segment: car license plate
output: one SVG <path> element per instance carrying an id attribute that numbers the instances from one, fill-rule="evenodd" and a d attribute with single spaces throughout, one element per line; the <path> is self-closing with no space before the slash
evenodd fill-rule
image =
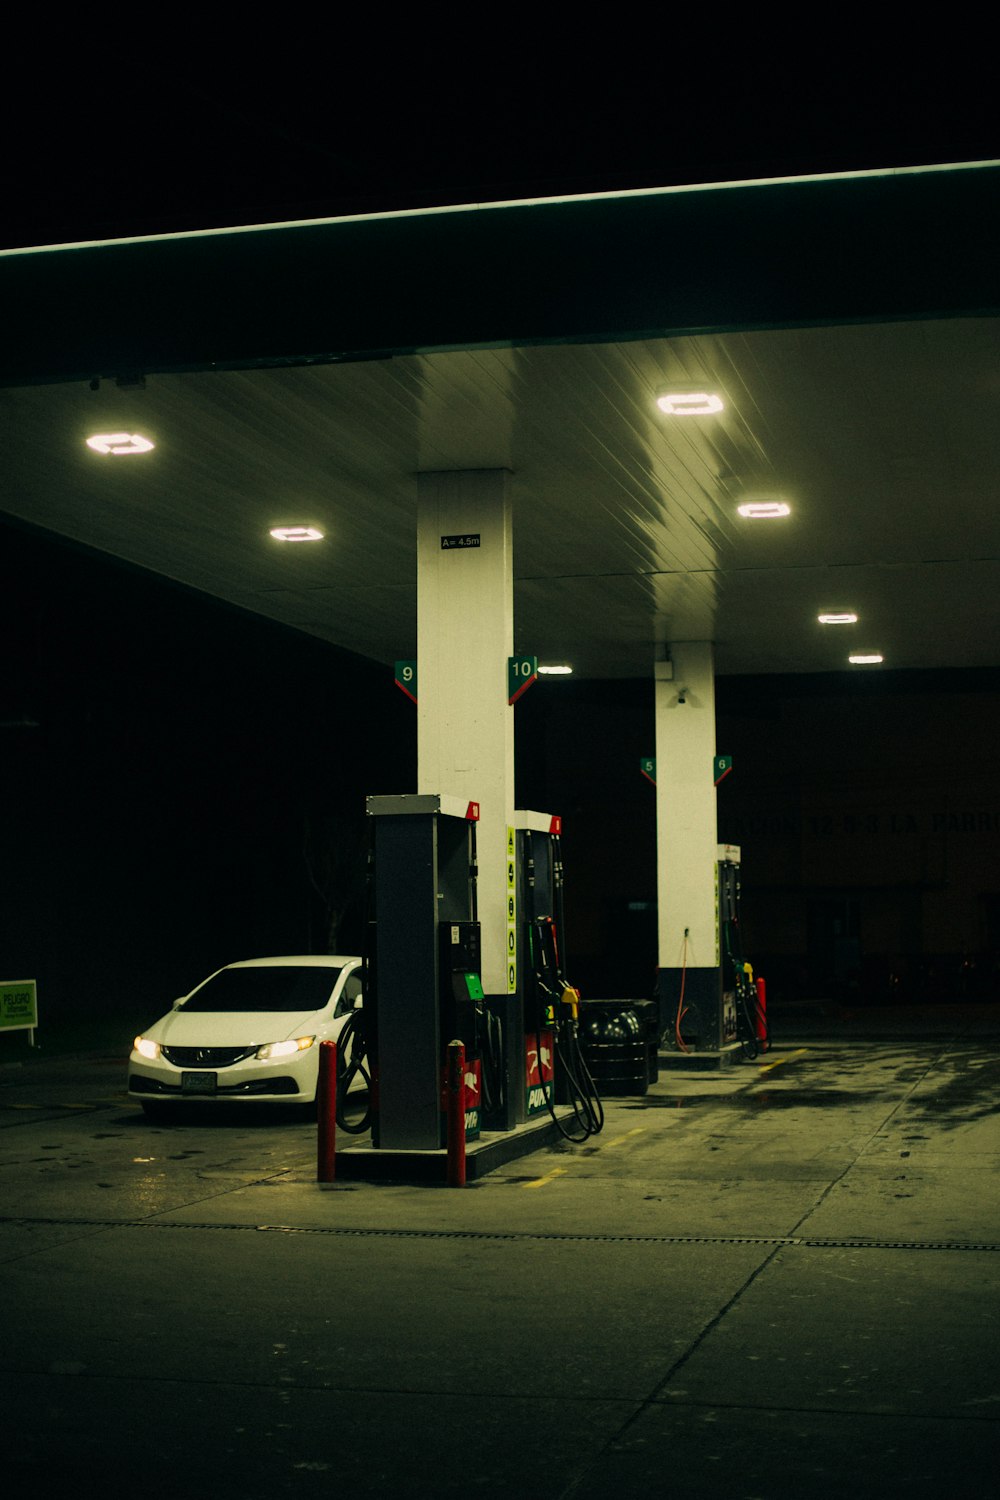
<path id="1" fill-rule="evenodd" d="M 190 1072 L 184 1071 L 181 1076 L 181 1092 L 185 1095 L 214 1095 L 217 1091 L 217 1072 Z"/>

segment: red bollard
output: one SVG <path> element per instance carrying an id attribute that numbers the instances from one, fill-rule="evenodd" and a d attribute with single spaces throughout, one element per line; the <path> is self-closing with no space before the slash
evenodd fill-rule
<path id="1" fill-rule="evenodd" d="M 465 1073 L 465 1045 L 459 1040 L 453 1040 L 448 1047 L 447 1076 L 447 1184 L 451 1187 L 461 1187 L 466 1185 Z"/>
<path id="2" fill-rule="evenodd" d="M 757 1003 L 755 1019 L 755 1032 L 758 1042 L 763 1044 L 761 1050 L 767 1050 L 766 999 L 766 983 L 762 977 L 755 980 L 757 993 Z"/>
<path id="3" fill-rule="evenodd" d="M 337 1047 L 334 1041 L 322 1041 L 319 1048 L 317 1088 L 317 1182 L 333 1182 L 335 1178 L 336 1126 L 336 1085 Z"/>

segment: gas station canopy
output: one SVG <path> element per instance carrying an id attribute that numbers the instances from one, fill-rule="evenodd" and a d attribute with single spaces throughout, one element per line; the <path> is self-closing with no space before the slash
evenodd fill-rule
<path id="1" fill-rule="evenodd" d="M 845 671 L 849 654 L 882 654 L 886 669 L 1000 665 L 1000 286 L 996 274 L 1000 166 L 987 164 L 425 211 L 0 254 L 5 514 L 384 663 L 415 654 L 417 474 L 436 470 L 510 469 L 515 541 L 515 649 L 595 678 L 645 677 L 667 642 L 713 639 L 721 674 Z M 141 452 L 96 452 L 87 438 L 126 433 L 154 445 Z M 311 527 L 322 538 L 297 544 L 272 537 L 275 527 Z M 821 625 L 822 614 L 857 614 L 855 624 Z M 748 503 L 788 513 L 744 516 Z"/>

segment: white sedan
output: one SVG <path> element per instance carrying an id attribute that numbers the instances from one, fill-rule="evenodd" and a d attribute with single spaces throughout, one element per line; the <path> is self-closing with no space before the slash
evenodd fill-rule
<path id="1" fill-rule="evenodd" d="M 362 999 L 362 960 L 356 956 L 290 956 L 248 960 L 228 965 L 210 976 L 135 1039 L 128 1065 L 128 1093 L 149 1115 L 165 1114 L 164 1106 L 221 1101 L 312 1104 L 316 1098 L 320 1042 L 337 1039 Z M 358 1072 L 351 1086 L 365 1086 L 366 1078 Z"/>

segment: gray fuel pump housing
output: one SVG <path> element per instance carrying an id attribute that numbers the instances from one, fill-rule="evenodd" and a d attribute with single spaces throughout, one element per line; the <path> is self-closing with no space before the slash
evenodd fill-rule
<path id="1" fill-rule="evenodd" d="M 478 957 L 474 828 L 479 806 L 454 797 L 428 795 L 368 796 L 365 807 L 374 824 L 374 906 L 365 1004 L 373 1077 L 372 1144 L 394 1150 L 436 1149 L 443 1145 L 441 1104 L 442 1062 L 450 1036 L 443 1035 L 443 1025 L 456 1018 L 447 998 L 458 995 L 449 964 L 468 970 Z"/>

